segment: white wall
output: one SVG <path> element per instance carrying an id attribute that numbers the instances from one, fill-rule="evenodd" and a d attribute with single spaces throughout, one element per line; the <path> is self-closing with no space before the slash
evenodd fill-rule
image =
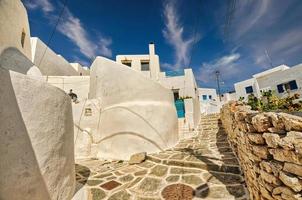
<path id="1" fill-rule="evenodd" d="M 205 115 L 210 114 L 218 113 L 220 112 L 221 104 L 219 98 L 217 94 L 216 89 L 208 88 L 198 88 L 199 97 L 200 105 L 200 112 Z M 203 95 L 205 95 L 207 96 L 207 100 L 205 100 L 203 99 Z M 212 99 L 209 99 L 209 97 L 211 94 Z"/>
<path id="2" fill-rule="evenodd" d="M 192 69 L 184 69 L 184 75 L 182 76 L 170 76 L 172 77 L 167 76 L 163 73 L 161 73 L 159 81 L 163 86 L 169 89 L 179 89 L 179 96 L 182 97 L 189 97 L 198 98 L 197 86 L 194 75 Z"/>
<path id="3" fill-rule="evenodd" d="M 172 92 L 166 89 L 156 82 L 143 76 L 140 72 L 134 70 L 126 66 L 102 57 L 97 57 L 92 65 L 90 79 L 90 100 L 74 105 L 74 119 L 76 124 L 80 126 L 80 130 L 75 129 L 76 138 L 84 138 L 75 141 L 76 149 L 83 149 L 83 146 L 94 147 L 86 155 L 90 153 L 92 157 L 96 157 L 120 159 L 128 159 L 134 153 L 145 151 L 148 152 L 157 152 L 175 145 L 178 140 L 178 122 Z M 85 115 L 87 106 L 92 111 L 92 115 Z M 165 124 L 161 121 L 165 118 Z M 94 144 L 88 144 L 91 140 Z M 85 144 L 81 143 L 85 140 Z"/>
<path id="4" fill-rule="evenodd" d="M 122 64 L 122 62 L 126 60 L 130 62 L 131 62 L 131 68 L 135 70 L 140 71 L 146 76 L 146 77 L 151 78 L 154 80 L 158 80 L 160 71 L 160 67 L 159 56 L 155 54 L 155 48 L 154 44 L 150 43 L 149 46 L 149 54 L 141 55 L 117 55 L 116 58 L 116 62 Z M 141 71 L 141 66 L 141 61 L 149 61 L 149 71 Z"/>
<path id="5" fill-rule="evenodd" d="M 30 32 L 26 10 L 20 0 L 1 0 L 0 3 L 0 52 L 0 67 L 10 70 L 29 75 L 41 77 L 41 74 L 37 67 L 31 62 L 31 51 L 30 36 Z M 24 46 L 21 45 L 21 37 L 23 31 L 25 33 Z"/>
<path id="6" fill-rule="evenodd" d="M 89 68 L 86 67 L 85 69 L 81 64 L 77 63 L 70 63 L 70 64 L 78 73 L 78 75 L 86 76 L 90 74 Z"/>
<path id="7" fill-rule="evenodd" d="M 185 116 L 186 122 L 190 130 L 195 129 L 199 123 L 201 114 L 200 111 L 200 106 L 199 99 L 195 98 L 196 99 L 191 98 L 190 99 L 186 99 L 184 100 L 185 108 Z"/>
<path id="8" fill-rule="evenodd" d="M 89 91 L 90 85 L 90 76 L 45 76 L 43 77 L 46 82 L 52 85 L 61 89 L 67 93 L 69 93 L 69 92 L 71 88 L 76 95 L 77 95 L 79 100 L 86 99 L 88 98 Z"/>
<path id="9" fill-rule="evenodd" d="M 291 93 L 297 93 L 302 94 L 302 64 L 298 64 L 300 65 L 297 65 L 282 71 L 277 71 L 268 75 L 257 78 L 257 82 L 259 86 L 259 90 L 263 90 L 264 89 L 269 88 L 274 91 L 276 91 L 276 94 L 281 97 L 288 94 L 285 92 L 280 94 L 277 89 L 277 85 L 289 82 L 289 81 L 296 80 L 296 81 L 298 88 L 297 90 L 291 91 Z"/>
<path id="10" fill-rule="evenodd" d="M 20 0 L 1 0 L 0 3 L 0 41 L 0 54 L 4 50 L 10 47 L 14 47 L 15 48 L 28 58 L 31 59 L 30 33 L 28 18 L 26 10 L 24 6 Z M 23 31 L 25 32 L 25 36 L 24 47 L 22 47 L 21 42 L 21 36 Z"/>
<path id="11" fill-rule="evenodd" d="M 33 37 L 31 38 L 32 54 L 32 61 L 40 70 L 44 76 L 74 76 L 78 75 L 78 73 L 62 56 L 58 55 L 48 47 L 45 53 L 46 45 L 39 38 Z"/>
<path id="12" fill-rule="evenodd" d="M 297 86 L 298 84 L 298 89 L 290 92 L 293 93 L 297 93 L 302 94 L 302 64 L 300 64 L 289 68 L 288 66 L 284 65 L 279 66 L 254 75 L 253 74 L 253 78 L 240 82 L 234 84 L 236 92 L 236 96 L 238 100 L 240 96 L 245 97 L 245 100 L 247 100 L 249 94 L 246 94 L 245 87 L 250 86 L 254 87 L 253 88 L 254 94 L 257 98 L 261 96 L 261 90 L 265 91 L 270 90 L 275 91 L 276 94 L 281 97 L 285 96 L 288 94 L 286 92 L 282 93 L 283 94 L 278 93 L 277 85 L 289 82 L 289 81 L 296 80 Z"/>
<path id="13" fill-rule="evenodd" d="M 233 101 L 239 100 L 237 98 L 237 94 L 234 92 L 230 93 L 224 93 L 222 97 L 221 98 L 221 104 L 224 104 L 230 101 L 235 100 Z"/>
<path id="14" fill-rule="evenodd" d="M 72 114 L 70 99 L 63 91 L 40 81 L 31 79 L 27 76 L 0 68 L 0 119 L 1 123 L 0 130 L 0 136 L 1 140 L 0 151 L 1 158 L 0 167 L 0 199 L 16 199 L 47 200 L 54 199 L 63 200 L 72 198 L 74 191 L 75 178 L 74 165 L 73 127 Z"/>
<path id="15" fill-rule="evenodd" d="M 216 89 L 210 88 L 198 88 L 198 90 L 199 98 L 201 102 L 204 101 L 202 95 L 206 95 L 207 96 L 207 100 L 210 100 L 209 97 L 210 96 L 212 97 L 211 100 L 215 101 L 219 101 L 218 95 L 217 94 Z"/>
<path id="16" fill-rule="evenodd" d="M 245 88 L 249 86 L 252 86 L 253 87 L 254 95 L 257 96 L 258 96 L 258 92 L 257 94 L 258 89 L 257 85 L 256 80 L 255 78 L 252 78 L 250 79 L 236 83 L 234 85 L 236 93 L 236 99 L 237 101 L 240 97 L 244 97 L 244 100 L 247 101 L 249 94 L 247 94 Z"/>

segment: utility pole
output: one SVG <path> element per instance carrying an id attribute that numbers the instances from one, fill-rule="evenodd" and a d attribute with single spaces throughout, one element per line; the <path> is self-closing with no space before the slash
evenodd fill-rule
<path id="1" fill-rule="evenodd" d="M 215 72 L 217 85 L 219 100 L 221 101 L 220 86 L 220 79 L 219 81 L 220 71 L 218 70 L 216 71 Z"/>

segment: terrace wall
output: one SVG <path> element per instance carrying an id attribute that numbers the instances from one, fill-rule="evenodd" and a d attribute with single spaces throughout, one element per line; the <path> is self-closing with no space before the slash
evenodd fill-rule
<path id="1" fill-rule="evenodd" d="M 244 173 L 251 199 L 266 199 L 270 200 L 277 199 L 283 200 L 302 199 L 302 134 L 302 118 L 300 117 L 284 113 L 276 113 L 272 112 L 262 113 L 250 110 L 247 106 L 234 102 L 222 106 L 221 117 L 222 123 L 228 135 L 228 139 L 237 155 Z"/>

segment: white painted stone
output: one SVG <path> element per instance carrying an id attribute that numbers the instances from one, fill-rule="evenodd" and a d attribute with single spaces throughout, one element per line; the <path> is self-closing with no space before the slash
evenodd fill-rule
<path id="1" fill-rule="evenodd" d="M 140 73 L 128 67 L 102 57 L 97 57 L 93 64 L 91 69 L 90 98 L 95 98 L 74 105 L 74 111 L 73 111 L 75 123 L 83 130 L 86 128 L 91 128 L 91 135 L 93 139 L 93 147 L 97 146 L 96 157 L 120 159 L 128 160 L 132 154 L 140 152 L 157 152 L 175 145 L 178 140 L 178 128 L 176 114 L 172 92 L 154 81 L 145 77 Z M 85 108 L 91 109 L 91 115 L 85 116 Z M 75 141 L 77 150 L 78 143 L 82 141 Z M 78 131 L 76 127 L 75 133 Z M 95 150 L 90 151 L 95 153 Z"/>
<path id="2" fill-rule="evenodd" d="M 30 31 L 29 27 L 28 18 L 26 10 L 24 6 L 20 0 L 0 0 L 0 28 L 0 54 L 6 49 L 12 47 L 19 51 L 20 53 L 24 55 L 29 59 L 31 59 Z M 22 32 L 25 32 L 24 44 L 22 48 L 21 40 Z"/>
<path id="3" fill-rule="evenodd" d="M 38 38 L 34 37 L 31 38 L 32 54 L 32 62 L 37 66 L 38 66 L 42 74 L 46 76 L 76 76 L 79 74 L 78 73 L 62 56 L 58 55 L 51 49 L 49 47 L 46 49 L 47 46 Z"/>
<path id="4" fill-rule="evenodd" d="M 45 200 L 50 199 L 59 200 L 71 199 L 74 192 L 75 177 L 74 170 L 73 122 L 70 98 L 62 91 L 41 81 L 32 79 L 27 76 L 0 68 L 0 123 L 1 121 L 0 132 L 1 141 L 0 150 L 1 159 L 0 166 L 0 199 L 18 199 Z"/>

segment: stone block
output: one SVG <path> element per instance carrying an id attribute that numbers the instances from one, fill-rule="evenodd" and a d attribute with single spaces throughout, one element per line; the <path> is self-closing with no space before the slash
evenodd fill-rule
<path id="1" fill-rule="evenodd" d="M 264 170 L 269 173 L 273 173 L 275 175 L 273 176 L 278 176 L 280 171 L 282 170 L 282 166 L 283 167 L 281 162 L 275 161 L 262 161 L 260 164 L 260 168 Z"/>
<path id="2" fill-rule="evenodd" d="M 248 133 L 247 135 L 249 140 L 254 143 L 257 144 L 265 144 L 265 141 L 263 137 L 262 138 L 262 134 L 256 133 Z"/>
<path id="3" fill-rule="evenodd" d="M 272 174 L 266 172 L 262 170 L 260 172 L 260 177 L 265 181 L 268 183 L 269 183 L 273 184 L 277 186 L 282 184 L 278 177 L 276 177 Z"/>
<path id="4" fill-rule="evenodd" d="M 263 139 L 264 137 L 268 147 L 277 148 L 278 146 L 281 142 L 280 136 L 278 134 L 270 133 L 264 133 L 263 135 Z"/>
<path id="5" fill-rule="evenodd" d="M 288 131 L 294 130 L 295 131 L 302 131 L 302 117 L 297 116 L 288 114 L 286 113 L 281 113 L 280 116 L 285 126 L 285 129 Z"/>
<path id="6" fill-rule="evenodd" d="M 253 145 L 255 146 L 252 146 L 253 153 L 257 156 L 262 159 L 267 159 L 269 154 L 268 149 L 266 146 L 259 146 Z"/>
<path id="7" fill-rule="evenodd" d="M 269 149 L 270 154 L 272 154 L 274 158 L 275 159 L 279 161 L 285 162 L 284 161 L 293 163 L 297 164 L 302 165 L 302 158 L 299 156 L 293 151 L 286 150 L 282 149 Z"/>
<path id="8" fill-rule="evenodd" d="M 255 129 L 259 132 L 265 132 L 269 129 L 268 128 L 272 127 L 272 124 L 271 119 L 267 116 L 264 114 L 262 113 L 257 115 L 252 118 L 252 123 Z"/>
<path id="9" fill-rule="evenodd" d="M 281 171 L 279 177 L 282 182 L 296 192 L 300 192 L 302 189 L 302 181 L 298 179 L 298 178 L 294 176 L 289 173 L 288 173 Z"/>
<path id="10" fill-rule="evenodd" d="M 284 130 L 285 128 L 284 122 L 283 121 L 279 115 L 279 114 L 271 112 L 267 113 L 266 115 L 270 117 L 271 120 L 274 127 L 275 128 L 279 130 Z"/>
<path id="11" fill-rule="evenodd" d="M 302 166 L 300 165 L 295 164 L 291 163 L 287 163 L 287 161 L 284 165 L 283 170 L 287 172 L 290 172 L 291 173 L 302 177 Z"/>
<path id="12" fill-rule="evenodd" d="M 142 153 L 138 153 L 134 154 L 130 157 L 129 164 L 139 164 L 145 161 L 146 159 L 146 152 L 140 152 Z"/>

